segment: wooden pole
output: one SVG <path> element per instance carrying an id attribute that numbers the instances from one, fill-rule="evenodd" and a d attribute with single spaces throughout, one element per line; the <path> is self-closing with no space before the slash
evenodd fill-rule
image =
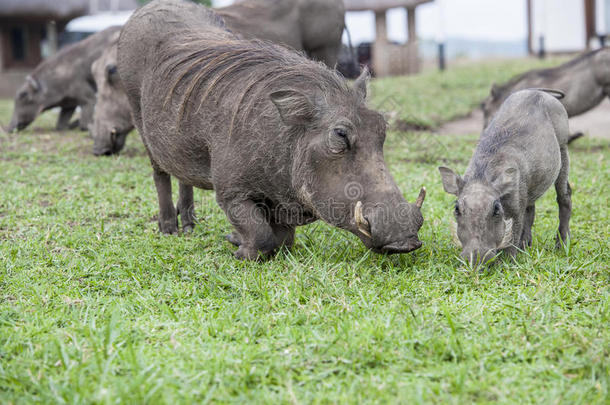
<path id="1" fill-rule="evenodd" d="M 389 62 L 387 52 L 387 48 L 388 40 L 387 31 L 386 11 L 375 11 L 376 37 L 373 49 L 373 68 L 376 75 L 381 77 L 389 75 Z"/>
<path id="2" fill-rule="evenodd" d="M 408 32 L 407 49 L 407 73 L 410 74 L 419 73 L 418 49 L 416 23 L 416 11 L 415 7 L 406 7 L 407 15 L 407 28 Z"/>

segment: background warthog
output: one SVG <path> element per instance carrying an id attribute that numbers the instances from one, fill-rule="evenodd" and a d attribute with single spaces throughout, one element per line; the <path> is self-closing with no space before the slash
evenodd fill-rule
<path id="1" fill-rule="evenodd" d="M 93 154 L 98 155 L 110 155 L 119 152 L 123 148 L 127 135 L 134 127 L 129 103 L 118 73 L 117 64 L 117 45 L 116 40 L 111 46 L 107 47 L 100 58 L 93 63 L 92 70 L 98 89 L 93 123 L 90 129 L 94 139 Z"/>
<path id="2" fill-rule="evenodd" d="M 483 134 L 463 178 L 444 166 L 439 168 L 445 191 L 458 197 L 455 206 L 458 242 L 462 245 L 462 256 L 473 264 L 479 261 L 487 261 L 503 248 L 514 254 L 517 246 L 522 248 L 532 243 L 531 229 L 535 215 L 535 203 L 554 182 L 556 188 L 560 219 L 558 245 L 568 237 L 571 211 L 571 190 L 568 182 L 569 160 L 567 146 L 569 130 L 567 113 L 559 101 L 545 92 L 530 90 L 522 90 L 510 96 L 502 106 Z"/>
<path id="3" fill-rule="evenodd" d="M 560 90 L 566 95 L 561 101 L 565 108 L 569 117 L 581 114 L 597 106 L 606 96 L 610 96 L 610 48 L 603 48 L 585 54 L 555 68 L 533 70 L 517 76 L 500 86 L 494 84 L 488 97 L 483 101 L 482 106 L 484 114 L 484 126 L 486 127 L 496 112 L 507 98 L 516 91 L 531 88 L 547 88 Z"/>
<path id="4" fill-rule="evenodd" d="M 239 247 L 235 257 L 250 259 L 273 253 L 280 247 L 293 245 L 295 227 L 320 219 L 358 235 L 365 245 L 379 252 L 408 252 L 422 246 L 416 234 L 424 221 L 420 212 L 423 194 L 416 204 L 409 204 L 404 200 L 385 163 L 383 153 L 386 125 L 383 117 L 365 106 L 367 75 L 362 76 L 353 87 L 331 70 L 283 47 L 264 42 L 239 39 L 225 29 L 222 19 L 213 11 L 191 3 L 175 1 L 154 1 L 136 11 L 124 27 L 118 45 L 119 71 L 132 108 L 134 119 L 151 159 L 160 206 L 159 227 L 163 233 L 177 233 L 177 213 L 181 216 L 183 231 L 193 228 L 193 186 L 215 190 L 217 201 L 236 230 L 229 240 Z M 172 202 L 170 174 L 180 181 L 180 190 L 177 211 Z"/>
<path id="5" fill-rule="evenodd" d="M 228 28 L 248 39 L 266 39 L 278 44 L 282 44 L 299 51 L 304 51 L 312 59 L 324 62 L 329 68 L 334 68 L 337 63 L 339 52 L 342 44 L 341 39 L 344 28 L 345 10 L 343 0 L 249 0 L 216 10 L 222 16 Z"/>
<path id="6" fill-rule="evenodd" d="M 109 43 L 116 41 L 121 27 L 111 27 L 75 44 L 66 47 L 44 61 L 27 77 L 26 81 L 19 89 L 16 94 L 13 115 L 8 128 L 9 132 L 26 128 L 41 112 L 56 107 L 62 108 L 55 128 L 59 130 L 66 129 L 77 106 L 81 106 L 80 128 L 86 130 L 91 121 L 96 98 L 95 96 L 96 88 L 91 72 L 91 65 L 98 58 Z"/>
<path id="7" fill-rule="evenodd" d="M 279 44 L 283 44 L 299 51 L 304 51 L 309 57 L 324 62 L 331 68 L 335 66 L 341 46 L 341 38 L 344 27 L 345 8 L 342 0 L 286 0 L 282 1 L 268 0 L 253 0 L 244 3 L 240 3 L 216 10 L 230 30 L 247 38 L 255 38 L 269 40 Z M 127 135 L 133 128 L 132 118 L 125 93 L 120 84 L 119 75 L 115 74 L 116 66 L 116 44 L 111 44 L 93 67 L 93 74 L 98 90 L 92 133 L 94 140 L 94 155 L 107 155 L 121 152 Z"/>

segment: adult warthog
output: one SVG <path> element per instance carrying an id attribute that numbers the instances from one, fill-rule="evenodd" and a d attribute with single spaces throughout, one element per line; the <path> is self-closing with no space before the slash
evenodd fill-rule
<path id="1" fill-rule="evenodd" d="M 261 255 L 271 255 L 281 246 L 293 245 L 295 227 L 320 219 L 356 234 L 366 246 L 378 252 L 397 253 L 413 251 L 421 246 L 417 233 L 423 222 L 420 210 L 424 196 L 423 191 L 415 204 L 409 204 L 404 199 L 385 163 L 383 153 L 386 125 L 382 115 L 368 109 L 365 104 L 367 75 L 360 77 L 353 87 L 333 71 L 283 47 L 264 42 L 240 39 L 226 29 L 221 18 L 213 11 L 191 3 L 175 1 L 154 1 L 135 12 L 123 29 L 118 46 L 118 69 L 132 109 L 134 120 L 150 156 L 159 202 L 159 226 L 162 233 L 178 233 L 177 215 L 181 217 L 183 232 L 194 227 L 193 187 L 215 190 L 217 201 L 236 230 L 228 239 L 239 247 L 235 254 L 239 259 L 255 259 Z M 180 182 L 177 209 L 173 206 L 170 174 Z"/>
<path id="2" fill-rule="evenodd" d="M 250 0 L 216 10 L 230 30 L 246 38 L 255 38 L 268 40 L 306 53 L 310 58 L 324 62 L 331 68 L 335 67 L 341 45 L 341 38 L 344 27 L 345 8 L 342 0 Z M 94 123 L 92 127 L 92 136 L 94 140 L 93 154 L 98 155 L 111 155 L 121 151 L 125 143 L 126 136 L 133 128 L 131 113 L 116 70 L 116 44 L 112 44 L 93 66 L 93 73 L 98 90 L 98 98 L 95 108 Z"/>
<path id="3" fill-rule="evenodd" d="M 487 127 L 491 119 L 502 104 L 511 94 L 519 90 L 534 88 L 545 88 L 561 90 L 566 96 L 560 100 L 567 112 L 568 117 L 577 116 L 597 106 L 605 97 L 610 96 L 610 48 L 603 48 L 582 55 L 557 67 L 547 69 L 533 70 L 517 76 L 502 85 L 493 85 L 490 94 L 482 104 L 484 115 L 484 127 Z"/>
<path id="4" fill-rule="evenodd" d="M 96 98 L 96 89 L 91 70 L 92 63 L 99 58 L 102 52 L 110 43 L 118 38 L 120 27 L 111 27 L 75 44 L 66 47 L 44 61 L 27 77 L 26 82 L 17 90 L 12 118 L 8 128 L 9 132 L 26 128 L 43 111 L 56 107 L 61 108 L 56 127 L 58 131 L 67 129 L 70 124 L 70 120 L 76 108 L 81 107 L 79 126 L 82 130 L 86 130 L 91 122 Z"/>

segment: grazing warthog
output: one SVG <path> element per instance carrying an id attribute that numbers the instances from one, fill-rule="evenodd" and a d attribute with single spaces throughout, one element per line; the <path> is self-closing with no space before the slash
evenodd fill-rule
<path id="1" fill-rule="evenodd" d="M 241 259 L 254 259 L 262 255 L 271 255 L 281 246 L 293 245 L 295 227 L 320 219 L 356 234 L 366 246 L 378 252 L 397 253 L 413 251 L 421 246 L 417 233 L 423 222 L 420 210 L 424 197 L 423 191 L 415 205 L 406 202 L 388 170 L 383 155 L 386 124 L 381 115 L 365 106 L 367 75 L 360 77 L 353 87 L 333 71 L 283 47 L 264 42 L 240 39 L 226 29 L 221 18 L 212 10 L 191 3 L 175 1 L 154 1 L 135 12 L 124 27 L 118 45 L 118 67 L 133 113 L 134 120 L 150 156 L 160 206 L 159 225 L 161 232 L 171 235 L 178 232 L 177 213 L 181 216 L 183 231 L 189 231 L 194 225 L 192 187 L 215 190 L 217 201 L 236 231 L 227 238 L 239 248 L 235 255 Z M 170 174 L 180 181 L 179 197 L 176 211 L 172 199 Z"/>
<path id="2" fill-rule="evenodd" d="M 504 101 L 513 93 L 520 90 L 531 88 L 548 88 L 560 90 L 566 95 L 561 101 L 565 108 L 569 117 L 581 114 L 597 106 L 605 97 L 610 96 L 610 48 L 603 48 L 582 55 L 557 67 L 547 69 L 533 70 L 517 76 L 502 85 L 493 85 L 489 96 L 483 102 L 481 107 L 484 113 L 484 126 L 487 127 L 489 123 Z"/>
<path id="3" fill-rule="evenodd" d="M 86 130 L 92 118 L 96 97 L 96 88 L 91 72 L 91 65 L 101 54 L 108 44 L 117 39 L 121 27 L 111 27 L 75 44 L 66 47 L 44 61 L 27 77 L 26 81 L 16 93 L 13 116 L 8 128 L 9 132 L 26 128 L 41 112 L 56 107 L 62 108 L 56 126 L 57 130 L 65 130 L 70 124 L 70 120 L 76 108 L 81 106 L 81 116 L 78 124 L 82 130 Z"/>
<path id="4" fill-rule="evenodd" d="M 128 134 L 134 127 L 131 115 L 131 108 L 119 76 L 117 66 L 117 43 L 115 42 L 104 50 L 101 57 L 92 64 L 92 72 L 98 89 L 97 98 L 91 130 L 94 140 L 93 153 L 98 156 L 118 153 L 124 146 Z"/>
<path id="5" fill-rule="evenodd" d="M 217 9 L 217 13 L 221 16 L 230 30 L 249 39 L 263 39 L 288 46 L 299 51 L 304 51 L 312 59 L 324 62 L 329 68 L 334 68 L 337 62 L 342 43 L 341 39 L 345 24 L 345 8 L 343 0 L 249 0 L 226 7 Z"/>
<path id="6" fill-rule="evenodd" d="M 535 203 L 551 185 L 555 184 L 559 209 L 559 233 L 557 241 L 558 246 L 568 238 L 571 209 L 571 190 L 568 182 L 569 160 L 567 146 L 569 135 L 568 117 L 565 109 L 559 101 L 545 92 L 532 90 L 522 90 L 511 95 L 502 106 L 483 134 L 463 178 L 444 166 L 439 168 L 445 191 L 458 197 L 455 206 L 455 214 L 457 221 L 457 238 L 463 249 L 462 256 L 472 264 L 486 262 L 503 249 L 512 254 L 516 254 L 516 247 L 522 248 L 531 245 L 532 239 L 531 230 L 535 215 Z"/>
<path id="7" fill-rule="evenodd" d="M 286 45 L 299 51 L 304 51 L 311 58 L 322 61 L 332 68 L 335 66 L 341 46 L 341 37 L 345 26 L 344 21 L 345 9 L 342 0 L 251 0 L 215 10 L 222 16 L 228 29 L 247 38 L 263 39 Z M 98 155 L 108 155 L 120 152 L 124 145 L 127 134 L 133 129 L 132 119 L 126 96 L 120 84 L 120 79 L 116 73 L 116 52 L 114 43 L 93 66 L 93 73 L 98 90 L 92 134 L 94 141 L 93 154 Z M 351 69 L 358 68 L 357 63 L 352 63 Z"/>

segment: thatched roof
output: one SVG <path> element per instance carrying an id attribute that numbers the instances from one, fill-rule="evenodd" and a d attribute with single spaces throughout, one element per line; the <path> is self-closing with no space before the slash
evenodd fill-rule
<path id="1" fill-rule="evenodd" d="M 0 0 L 0 18 L 15 18 L 38 19 L 66 21 L 79 16 L 86 15 L 89 10 L 89 0 Z"/>
<path id="2" fill-rule="evenodd" d="M 366 11 L 370 10 L 375 11 L 384 11 L 392 8 L 403 7 L 412 8 L 424 3 L 430 2 L 435 0 L 344 0 L 347 11 Z"/>

